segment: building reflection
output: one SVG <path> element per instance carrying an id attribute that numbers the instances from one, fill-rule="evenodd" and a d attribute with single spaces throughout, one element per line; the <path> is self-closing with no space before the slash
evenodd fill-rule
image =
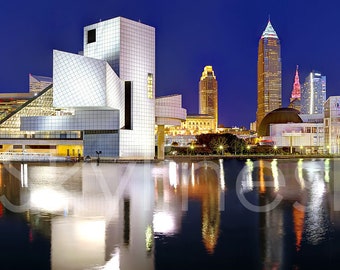
<path id="1" fill-rule="evenodd" d="M 190 209 L 189 201 L 199 202 L 201 209 L 201 244 L 210 255 L 214 253 L 220 237 L 221 218 L 226 190 L 223 161 L 181 162 L 165 161 L 157 164 L 106 164 L 78 163 L 65 166 L 65 164 L 0 164 L 0 194 L 11 204 L 4 208 L 0 203 L 0 218 L 4 217 L 13 205 L 13 211 L 22 209 L 21 216 L 26 220 L 29 227 L 26 237 L 32 243 L 41 235 L 51 243 L 49 251 L 52 269 L 88 269 L 100 266 L 101 269 L 154 269 L 154 237 L 173 235 L 180 233 L 182 220 Z M 304 243 L 316 245 L 324 241 L 328 231 L 329 218 L 325 212 L 325 196 L 329 184 L 333 190 L 334 203 L 328 203 L 332 207 L 336 207 L 339 186 L 331 172 L 334 166 L 327 160 L 300 160 L 295 163 L 272 160 L 259 162 L 247 160 L 241 176 L 241 192 L 256 194 L 260 206 L 270 205 L 279 194 L 285 201 L 285 205 L 280 204 L 272 209 L 258 213 L 259 229 L 259 246 L 263 269 L 278 269 L 284 266 L 284 233 L 288 221 L 294 231 L 296 251 L 300 252 L 304 247 Z M 340 227 L 339 216 L 332 210 L 330 219 Z M 292 215 L 284 214 L 289 204 Z M 285 184 L 280 178 L 284 170 Z"/>
<path id="2" fill-rule="evenodd" d="M 213 162 L 184 163 L 179 163 L 169 162 L 169 173 L 167 176 L 165 171 L 160 168 L 156 169 L 155 178 L 156 179 L 155 190 L 156 206 L 154 218 L 154 226 L 155 232 L 163 234 L 171 234 L 179 232 L 183 212 L 188 210 L 188 200 L 195 200 L 201 202 L 201 221 L 202 241 L 208 253 L 214 253 L 215 248 L 217 243 L 220 231 L 220 211 L 224 209 L 224 193 L 226 188 L 224 176 L 223 161 L 221 160 L 218 164 Z M 159 219 L 166 225 L 161 226 Z M 161 219 L 159 215 L 163 215 Z"/>
<path id="3" fill-rule="evenodd" d="M 13 206 L 25 205 L 28 199 L 29 207 L 26 211 L 18 213 L 26 219 L 31 229 L 28 233 L 27 239 L 34 242 L 34 234 L 42 233 L 51 243 L 50 248 L 51 269 L 88 269 L 99 266 L 103 269 L 153 269 L 153 231 L 152 226 L 154 198 L 154 188 L 151 173 L 151 165 L 140 164 L 115 165 L 102 163 L 99 167 L 92 164 L 75 164 L 71 166 L 60 165 L 38 164 L 25 165 L 18 163 L 2 169 L 0 178 L 1 182 L 0 191 Z M 6 207 L 3 211 L 10 211 Z"/>
<path id="4" fill-rule="evenodd" d="M 278 177 L 279 177 L 276 159 L 270 162 L 262 160 L 260 160 L 258 169 L 259 179 L 259 205 L 266 210 L 259 212 L 260 240 L 260 249 L 261 259 L 263 263 L 263 269 L 280 269 L 283 259 L 283 209 L 279 204 L 273 208 L 271 206 L 280 189 Z"/>

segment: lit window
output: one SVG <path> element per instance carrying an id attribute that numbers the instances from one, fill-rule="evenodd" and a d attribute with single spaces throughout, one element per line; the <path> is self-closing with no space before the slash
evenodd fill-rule
<path id="1" fill-rule="evenodd" d="M 153 74 L 149 73 L 148 74 L 147 84 L 148 98 L 152 99 L 153 97 Z"/>

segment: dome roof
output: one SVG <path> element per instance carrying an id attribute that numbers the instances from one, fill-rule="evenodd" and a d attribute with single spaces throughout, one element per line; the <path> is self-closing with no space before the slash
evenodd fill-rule
<path id="1" fill-rule="evenodd" d="M 270 136 L 270 124 L 289 123 L 301 123 L 303 122 L 299 116 L 299 111 L 295 109 L 291 108 L 280 108 L 272 111 L 265 116 L 259 126 L 258 135 L 259 136 Z"/>

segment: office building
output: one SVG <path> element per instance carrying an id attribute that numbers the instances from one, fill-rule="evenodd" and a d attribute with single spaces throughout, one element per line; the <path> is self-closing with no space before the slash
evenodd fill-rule
<path id="1" fill-rule="evenodd" d="M 324 104 L 326 100 L 326 76 L 324 76 L 320 73 L 312 71 L 306 78 L 302 89 L 301 106 L 301 113 L 306 114 L 319 114 L 324 112 Z"/>
<path id="2" fill-rule="evenodd" d="M 205 67 L 199 82 L 199 114 L 208 115 L 214 117 L 214 124 L 212 128 L 213 132 L 216 132 L 218 125 L 218 84 L 212 66 L 205 66 Z"/>
<path id="3" fill-rule="evenodd" d="M 301 88 L 299 80 L 298 67 L 297 65 L 295 76 L 292 93 L 291 94 L 290 103 L 288 107 L 291 108 L 301 111 Z"/>
<path id="4" fill-rule="evenodd" d="M 280 40 L 269 20 L 268 23 L 259 41 L 258 52 L 258 79 L 257 83 L 258 99 L 257 106 L 256 125 L 258 129 L 261 122 L 265 115 L 270 112 L 281 107 L 282 103 L 281 90 L 281 59 Z"/>
<path id="5" fill-rule="evenodd" d="M 325 148 L 328 153 L 335 154 L 340 154 L 340 96 L 330 96 L 326 101 L 324 105 L 324 124 Z"/>

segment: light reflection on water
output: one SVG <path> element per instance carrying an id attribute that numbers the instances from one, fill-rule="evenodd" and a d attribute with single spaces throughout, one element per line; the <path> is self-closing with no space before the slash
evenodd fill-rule
<path id="1" fill-rule="evenodd" d="M 1 164 L 1 201 L 5 206 L 0 209 L 0 230 L 15 211 L 28 228 L 28 245 L 33 245 L 38 239 L 50 246 L 48 261 L 52 269 L 182 269 L 190 268 L 203 269 L 237 268 L 257 269 L 290 268 L 308 265 L 305 256 L 310 255 L 321 256 L 320 249 L 334 245 L 340 251 L 340 244 L 335 244 L 336 235 L 340 232 L 340 217 L 333 209 L 331 198 L 335 200 L 338 193 L 331 193 L 338 187 L 333 171 L 339 160 L 320 159 L 312 160 L 257 160 L 246 160 L 186 161 L 182 162 L 166 161 L 160 163 L 128 164 L 97 164 L 88 163 L 62 164 Z M 244 197 L 255 210 L 251 211 L 243 205 L 235 194 L 242 193 Z M 329 254 L 327 258 L 319 260 L 338 262 L 334 254 Z M 269 206 L 276 199 L 279 203 L 272 210 Z M 255 211 L 265 206 L 268 211 Z M 37 250 L 33 255 L 38 257 L 42 254 Z M 294 250 L 287 251 L 288 246 L 295 246 Z M 311 251 L 312 247 L 318 247 L 318 251 Z M 0 250 L 5 250 L 6 246 L 2 245 Z"/>

